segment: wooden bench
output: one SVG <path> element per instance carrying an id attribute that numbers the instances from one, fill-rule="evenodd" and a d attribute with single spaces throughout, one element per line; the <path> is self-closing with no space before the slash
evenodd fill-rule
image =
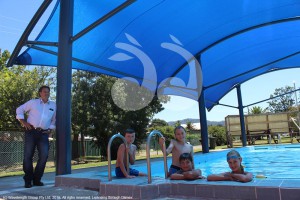
<path id="1" fill-rule="evenodd" d="M 263 130 L 247 130 L 247 140 L 249 145 L 254 145 L 256 140 L 257 140 L 258 137 L 262 137 L 267 136 L 268 140 L 268 144 L 272 143 L 271 142 L 271 140 L 272 138 L 277 145 L 278 143 L 278 134 L 273 134 L 271 133 L 271 129 L 267 129 Z M 277 138 L 276 138 L 273 136 L 277 136 Z"/>

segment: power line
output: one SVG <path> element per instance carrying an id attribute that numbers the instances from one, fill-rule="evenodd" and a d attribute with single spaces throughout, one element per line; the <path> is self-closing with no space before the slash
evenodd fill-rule
<path id="1" fill-rule="evenodd" d="M 14 21 L 28 24 L 29 21 L 21 20 L 19 20 L 19 19 L 6 16 L 0 15 L 1 18 L 3 18 Z"/>
<path id="2" fill-rule="evenodd" d="M 21 36 L 22 33 L 18 33 L 7 31 L 0 30 L 0 32 L 10 34 Z"/>
<path id="3" fill-rule="evenodd" d="M 23 32 L 24 30 L 25 29 L 21 29 L 7 26 L 1 25 L 0 26 L 0 27 L 4 27 L 3 28 L 15 30 Z"/>

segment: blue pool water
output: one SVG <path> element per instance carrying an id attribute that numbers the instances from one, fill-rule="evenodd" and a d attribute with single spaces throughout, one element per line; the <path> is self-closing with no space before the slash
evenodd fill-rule
<path id="1" fill-rule="evenodd" d="M 234 148 L 239 151 L 243 159 L 242 163 L 245 167 L 245 170 L 254 174 L 254 178 L 258 174 L 262 174 L 269 179 L 300 179 L 300 144 L 291 144 L 287 145 L 278 145 L 256 146 L 251 146 L 238 148 Z M 230 171 L 226 159 L 226 155 L 229 150 L 223 150 L 225 151 L 212 152 L 205 154 L 199 153 L 194 155 L 195 167 L 201 169 L 204 176 L 214 173 L 219 173 L 226 172 Z M 164 177 L 164 167 L 162 159 L 158 161 L 151 162 L 151 172 L 152 176 L 157 176 Z M 134 165 L 131 167 L 143 172 L 147 173 L 147 166 L 146 162 L 142 164 Z M 168 168 L 171 163 L 171 158 L 168 157 Z M 113 176 L 114 174 L 114 168 L 113 170 Z"/>

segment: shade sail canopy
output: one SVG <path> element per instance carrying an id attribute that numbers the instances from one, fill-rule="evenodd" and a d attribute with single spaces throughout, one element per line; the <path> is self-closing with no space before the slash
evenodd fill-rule
<path id="1" fill-rule="evenodd" d="M 113 0 L 90 1 L 84 0 L 74 0 L 73 47 L 73 59 L 72 68 L 91 71 L 120 78 L 131 77 L 139 83 L 157 94 L 168 94 L 184 96 L 198 101 L 202 89 L 205 93 L 206 108 L 210 110 L 225 95 L 237 85 L 262 74 L 276 70 L 299 67 L 300 59 L 300 0 L 183 0 L 141 0 L 135 1 Z M 26 65 L 40 65 L 57 66 L 59 23 L 59 0 L 48 21 L 34 42 L 23 41 L 30 47 L 15 59 L 15 64 Z"/>

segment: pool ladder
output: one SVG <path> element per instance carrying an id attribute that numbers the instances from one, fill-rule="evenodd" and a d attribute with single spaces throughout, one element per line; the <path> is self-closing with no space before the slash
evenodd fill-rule
<path id="1" fill-rule="evenodd" d="M 154 130 L 148 135 L 147 139 L 146 150 L 147 164 L 148 182 L 149 183 L 153 182 L 152 181 L 151 173 L 150 154 L 150 145 L 151 139 L 154 135 L 158 135 L 159 137 L 163 137 L 163 136 L 159 131 L 155 130 Z M 112 180 L 111 171 L 111 145 L 113 140 L 118 137 L 122 139 L 125 145 L 126 145 L 126 141 L 124 137 L 119 133 L 112 136 L 109 141 L 107 149 L 108 159 L 108 180 L 110 181 Z M 164 164 L 165 178 L 167 178 L 168 177 L 167 160 L 166 150 L 165 141 L 162 148 L 163 154 Z M 127 157 L 127 171 L 129 175 L 129 164 L 128 155 Z"/>
<path id="2" fill-rule="evenodd" d="M 111 145 L 114 139 L 119 137 L 120 138 L 123 140 L 125 147 L 127 147 L 127 144 L 124 136 L 123 136 L 119 133 L 118 133 L 114 135 L 110 138 L 107 149 L 108 165 L 108 180 L 110 181 L 112 180 L 111 171 Z M 127 157 L 127 164 L 126 168 L 129 175 L 129 156 L 125 156 Z"/>
<path id="3" fill-rule="evenodd" d="M 150 143 L 152 136 L 157 135 L 160 137 L 164 137 L 163 136 L 159 131 L 155 130 L 153 130 L 148 136 L 147 140 L 146 149 L 147 166 L 148 179 L 148 183 L 151 183 L 152 181 L 151 173 L 150 156 Z M 164 164 L 165 178 L 169 177 L 168 176 L 167 161 L 167 157 L 166 152 L 165 141 L 162 148 L 163 154 Z"/>

